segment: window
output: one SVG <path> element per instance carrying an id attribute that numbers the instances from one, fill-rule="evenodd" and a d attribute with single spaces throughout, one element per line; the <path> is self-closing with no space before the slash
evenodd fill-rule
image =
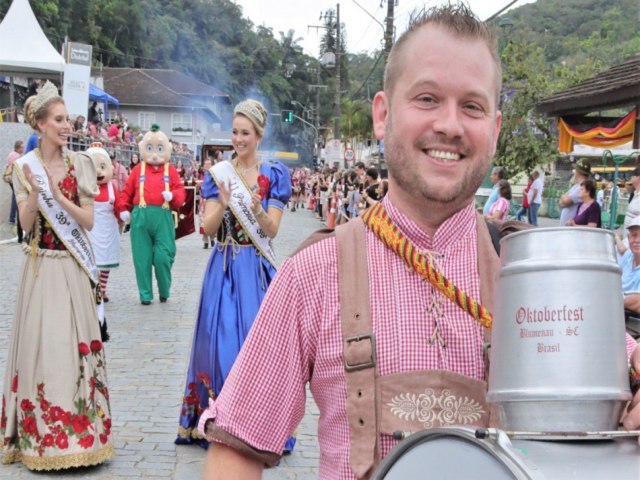
<path id="1" fill-rule="evenodd" d="M 173 113 L 172 116 L 172 135 L 180 135 L 191 136 L 193 132 L 193 121 L 192 114 L 182 113 Z"/>
<path id="2" fill-rule="evenodd" d="M 139 126 L 142 131 L 146 131 L 150 130 L 152 124 L 156 122 L 156 116 L 155 112 L 139 112 L 138 117 L 138 122 Z"/>

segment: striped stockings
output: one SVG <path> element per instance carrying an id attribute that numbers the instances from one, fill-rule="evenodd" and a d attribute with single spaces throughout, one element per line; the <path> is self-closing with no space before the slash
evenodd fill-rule
<path id="1" fill-rule="evenodd" d="M 108 298 L 106 294 L 106 291 L 108 279 L 110 271 L 111 270 L 100 270 L 100 274 L 99 279 L 103 298 Z"/>

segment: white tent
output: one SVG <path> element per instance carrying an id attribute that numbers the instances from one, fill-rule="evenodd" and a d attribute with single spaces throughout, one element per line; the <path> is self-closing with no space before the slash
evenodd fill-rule
<path id="1" fill-rule="evenodd" d="M 63 57 L 53 46 L 49 41 L 42 30 L 27 0 L 13 0 L 11 5 L 0 25 L 0 73 L 9 76 L 21 75 L 26 76 L 46 76 L 64 71 L 65 61 Z"/>

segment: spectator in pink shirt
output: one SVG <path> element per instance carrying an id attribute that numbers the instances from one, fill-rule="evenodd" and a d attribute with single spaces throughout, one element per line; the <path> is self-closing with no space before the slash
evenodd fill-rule
<path id="1" fill-rule="evenodd" d="M 504 179 L 498 181 L 498 188 L 499 198 L 493 204 L 490 209 L 489 214 L 484 217 L 490 220 L 506 221 L 510 210 L 510 201 L 512 197 L 511 188 L 509 182 Z"/>
<path id="2" fill-rule="evenodd" d="M 126 168 L 121 164 L 119 162 L 115 153 L 113 152 L 110 154 L 112 162 L 114 168 L 113 177 L 117 185 L 118 192 L 121 192 L 124 188 L 128 179 L 129 175 Z"/>

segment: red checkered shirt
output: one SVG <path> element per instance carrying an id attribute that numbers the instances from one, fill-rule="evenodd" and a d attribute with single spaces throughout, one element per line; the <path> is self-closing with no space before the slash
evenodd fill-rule
<path id="1" fill-rule="evenodd" d="M 304 414 L 307 381 L 320 411 L 318 430 L 321 479 L 355 479 L 349 464 L 349 432 L 346 411 L 346 383 L 343 363 L 341 321 L 339 309 L 335 238 L 331 237 L 312 245 L 285 262 L 271 285 L 248 337 L 219 397 L 202 416 L 199 425 L 201 433 L 207 420 L 213 417 L 217 426 L 259 450 L 281 453 L 287 439 L 298 425 Z M 425 369 L 446 369 L 477 379 L 484 379 L 483 346 L 483 329 L 477 322 L 448 300 L 441 303 L 444 315 L 438 323 L 445 350 L 440 342 L 429 342 L 434 335 L 435 313 L 430 307 L 435 294 L 433 289 L 368 230 L 366 234 L 372 321 L 377 343 L 378 375 Z M 476 214 L 471 205 L 448 218 L 432 239 L 415 223 L 401 213 L 385 198 L 384 204 L 392 219 L 418 248 L 430 250 L 440 255 L 439 264 L 445 276 L 474 298 L 480 299 L 479 277 L 477 269 Z M 391 436 L 381 435 L 380 442 L 382 457 L 386 456 L 397 442 Z"/>
<path id="2" fill-rule="evenodd" d="M 201 427 L 208 418 L 215 418 L 216 425 L 257 449 L 280 453 L 287 439 L 303 417 L 305 405 L 305 384 L 310 381 L 310 388 L 320 411 L 318 433 L 320 448 L 320 478 L 355 479 L 349 465 L 349 435 L 345 401 L 346 393 L 339 309 L 335 237 L 316 243 L 285 262 L 270 287 L 252 329 L 219 397 L 202 417 Z M 367 229 L 367 246 L 372 322 L 377 341 L 378 374 L 382 375 L 425 369 L 446 369 L 478 379 L 484 378 L 482 327 L 450 301 L 442 302 L 444 318 L 439 327 L 446 349 L 438 342 L 429 342 L 434 333 L 435 317 L 430 307 L 434 292 L 430 285 L 406 266 L 403 260 L 384 245 Z M 415 245 L 442 254 L 439 262 L 444 274 L 474 299 L 480 294 L 476 252 L 476 215 L 471 205 L 452 216 L 440 227 L 432 239 L 415 223 L 399 212 L 388 200 L 384 200 L 385 207 L 394 221 Z M 381 443 L 383 457 L 397 443 L 391 437 L 382 436 Z"/>

